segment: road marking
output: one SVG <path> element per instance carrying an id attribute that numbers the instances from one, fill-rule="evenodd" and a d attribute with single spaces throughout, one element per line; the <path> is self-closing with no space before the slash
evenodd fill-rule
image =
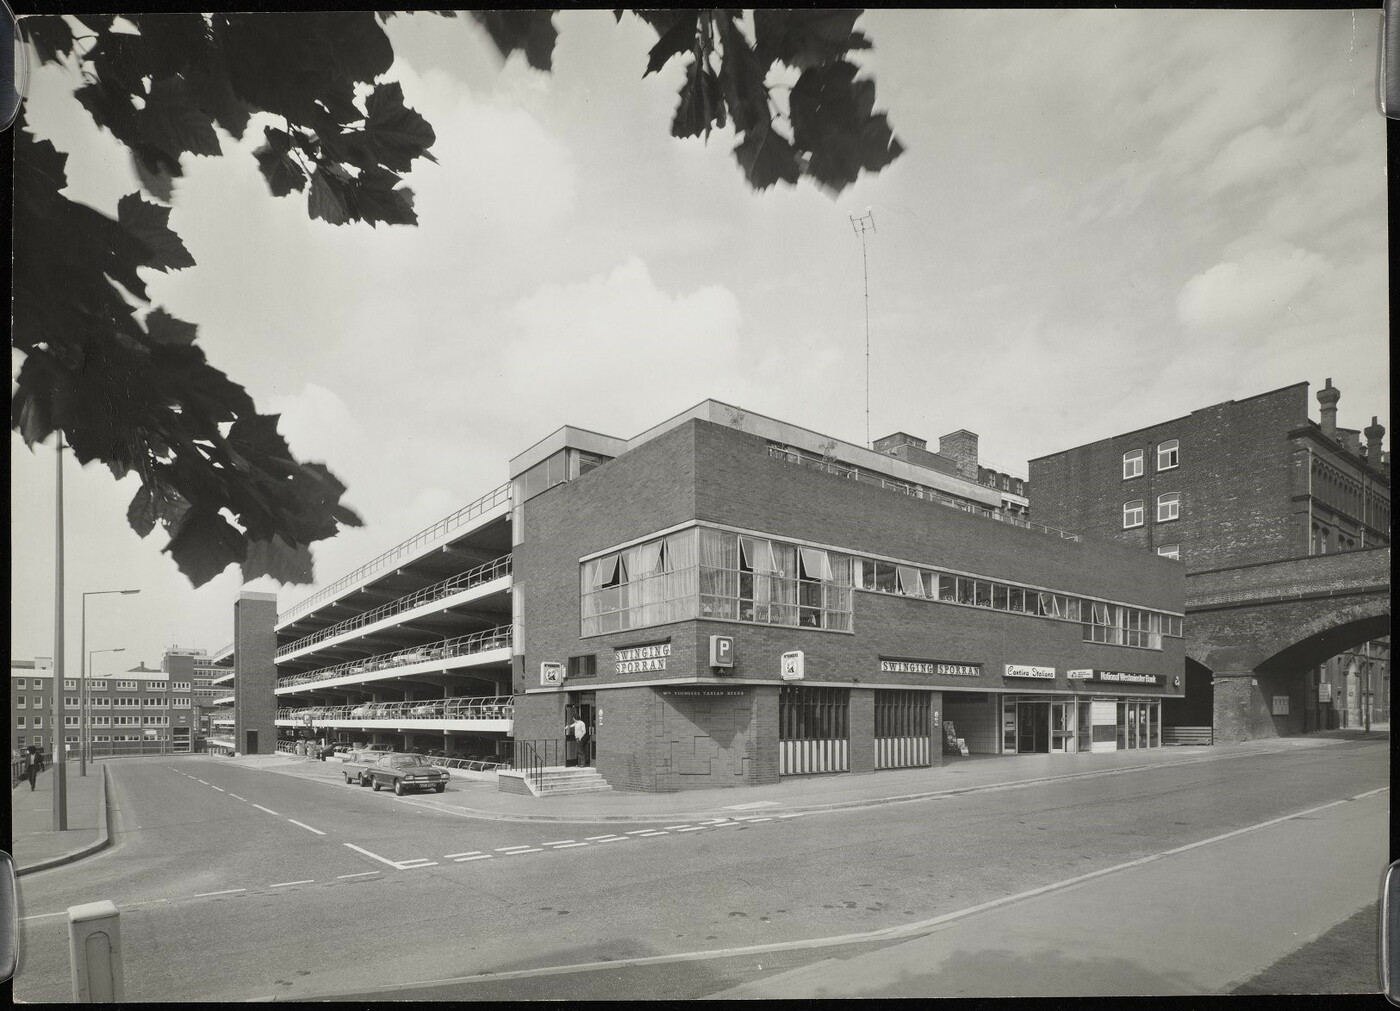
<path id="1" fill-rule="evenodd" d="M 666 830 L 670 831 L 673 830 L 679 830 L 689 828 L 688 824 L 684 824 L 680 825 L 666 826 Z"/>
<path id="2" fill-rule="evenodd" d="M 778 801 L 767 800 L 765 801 L 758 801 L 726 806 L 724 809 L 729 810 L 745 810 L 769 807 L 780 805 Z"/>
<path id="3" fill-rule="evenodd" d="M 495 852 L 506 852 L 528 848 L 526 845 L 513 845 L 515 846 L 500 847 L 495 849 Z"/>
<path id="4" fill-rule="evenodd" d="M 614 834 L 610 834 L 591 837 L 585 837 L 589 841 L 599 841 L 612 838 L 622 838 Z"/>
<path id="5" fill-rule="evenodd" d="M 556 846 L 576 842 L 573 840 L 558 840 L 560 841 L 547 842 L 540 844 L 544 846 Z"/>
<path id="6" fill-rule="evenodd" d="M 528 853 L 534 853 L 541 852 L 544 850 L 537 848 L 527 848 L 529 849 L 515 850 L 504 855 L 522 855 Z"/>
<path id="7" fill-rule="evenodd" d="M 427 858 L 413 858 L 397 862 L 402 869 L 413 865 L 426 864 L 430 862 Z"/>
<path id="8" fill-rule="evenodd" d="M 582 847 L 590 844 L 586 842 L 569 842 L 571 843 L 554 844 L 553 849 L 559 849 Z"/>
<path id="9" fill-rule="evenodd" d="M 237 800 L 241 802 L 246 802 L 246 799 L 234 794 L 230 793 L 227 795 L 231 798 Z"/>
<path id="10" fill-rule="evenodd" d="M 227 792 L 222 788 L 216 787 L 218 786 L 212 786 L 211 784 L 211 788 L 219 792 Z"/>
<path id="11" fill-rule="evenodd" d="M 678 833 L 683 832 L 687 832 L 702 831 L 704 828 L 704 826 L 693 826 L 695 827 L 682 828 L 677 830 Z"/>
<path id="12" fill-rule="evenodd" d="M 245 892 L 247 888 L 237 888 L 228 890 L 205 893 L 199 893 L 192 897 L 206 897 Z"/>
<path id="13" fill-rule="evenodd" d="M 368 876 L 374 876 L 382 873 L 374 870 L 369 872 L 362 872 L 349 874 L 339 875 L 337 879 L 350 879 Z"/>
<path id="14" fill-rule="evenodd" d="M 477 855 L 458 858 L 453 862 L 468 862 L 478 860 L 494 858 L 492 854 L 480 854 Z"/>
<path id="15" fill-rule="evenodd" d="M 252 806 L 258 809 L 275 816 L 280 816 L 280 814 L 259 804 L 253 803 Z"/>
<path id="16" fill-rule="evenodd" d="M 289 818 L 286 820 L 293 824 L 303 828 L 316 834 L 324 836 L 327 833 L 300 822 L 293 819 Z"/>
<path id="17" fill-rule="evenodd" d="M 785 814 L 777 816 L 781 819 L 803 817 L 806 812 L 796 812 L 794 813 Z"/>
<path id="18" fill-rule="evenodd" d="M 371 992 L 392 991 L 479 981 L 495 981 L 601 970 L 616 971 L 619 967 L 702 961 L 748 955 L 829 947 L 922 935 L 939 926 L 993 908 L 1006 905 L 1159 859 L 1165 856 L 1307 815 L 1381 792 L 1384 788 L 1283 816 L 1181 847 L 1011 895 L 926 920 L 858 933 L 720 949 L 703 950 L 515 970 L 380 986 Z"/>
<path id="19" fill-rule="evenodd" d="M 756 818 L 747 819 L 753 823 L 767 822 L 772 820 L 772 818 L 766 817 L 760 817 Z"/>
<path id="20" fill-rule="evenodd" d="M 644 838 L 670 834 L 663 830 L 659 831 L 653 830 L 649 830 L 636 834 Z"/>
<path id="21" fill-rule="evenodd" d="M 616 841 L 628 841 L 627 837 L 623 836 L 615 836 L 602 838 L 595 840 L 600 843 Z"/>
<path id="22" fill-rule="evenodd" d="M 1357 800 L 1365 798 L 1388 791 L 1390 787 L 1383 787 L 1354 796 L 1351 800 Z"/>
<path id="23" fill-rule="evenodd" d="M 315 879 L 306 879 L 304 880 L 293 881 L 273 884 L 268 887 L 283 887 L 302 884 L 315 883 Z"/>
<path id="24" fill-rule="evenodd" d="M 647 829 L 643 830 L 633 830 L 626 833 L 628 835 L 640 835 L 653 830 Z"/>
<path id="25" fill-rule="evenodd" d="M 471 856 L 480 854 L 481 851 L 468 851 L 464 852 L 444 855 L 444 859 L 454 859 L 460 857 Z"/>
<path id="26" fill-rule="evenodd" d="M 62 911 L 42 914 L 38 914 L 22 917 L 20 918 L 20 922 L 26 922 L 40 919 L 67 915 L 66 911 Z"/>
<path id="27" fill-rule="evenodd" d="M 421 869 L 432 866 L 438 866 L 438 861 L 426 861 L 421 863 L 401 864 L 399 870 L 408 870 Z"/>
<path id="28" fill-rule="evenodd" d="M 201 779 L 196 779 L 196 781 L 204 785 L 211 785 Z"/>
<path id="29" fill-rule="evenodd" d="M 383 857 L 348 842 L 343 844 L 347 847 L 382 863 L 398 869 L 399 865 L 395 862 Z"/>

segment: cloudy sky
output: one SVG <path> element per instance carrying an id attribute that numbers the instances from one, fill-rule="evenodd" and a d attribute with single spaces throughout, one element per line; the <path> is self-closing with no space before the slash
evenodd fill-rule
<path id="1" fill-rule="evenodd" d="M 1340 424 L 1359 429 L 1389 404 L 1384 124 L 1375 99 L 1379 11 L 1099 11 L 1089 12 L 868 12 L 859 24 L 876 48 L 857 55 L 907 152 L 889 168 L 834 197 L 809 185 L 752 193 L 730 156 L 731 134 L 679 142 L 668 135 L 681 68 L 641 79 L 655 34 L 639 21 L 596 11 L 561 14 L 553 74 L 501 59 L 473 24 L 416 14 L 389 22 L 406 100 L 435 126 L 437 161 L 413 172 L 419 228 L 336 227 L 308 219 L 303 198 L 272 199 L 249 153 L 262 134 L 257 124 L 221 158 L 188 158 L 171 217 L 199 267 L 150 279 L 153 300 L 198 326 L 211 361 L 246 386 L 303 458 L 327 462 L 367 524 L 316 547 L 316 575 L 326 583 L 507 480 L 507 459 L 566 422 L 626 438 L 709 396 L 861 444 L 866 438 L 861 247 L 848 218 L 872 210 L 878 231 L 868 237 L 871 369 L 870 435 L 902 430 L 930 439 L 963 427 L 980 433 L 983 459 L 1022 475 L 1029 458 L 1303 380 L 1341 388 Z M 216 648 L 231 640 L 237 567 L 194 592 L 161 549 L 164 533 L 140 540 L 123 518 L 137 482 L 69 463 L 66 475 L 69 670 L 79 662 L 79 592 L 139 586 L 141 596 L 93 599 L 87 646 L 128 651 L 96 658 L 97 672 L 158 660 L 170 643 Z M 12 434 L 12 657 L 53 654 L 53 443 L 32 453 Z M 124 149 L 97 131 L 72 98 L 74 72 L 50 67 L 31 75 L 29 123 L 69 153 L 69 195 L 114 214 L 117 198 L 135 188 Z M 283 608 L 314 588 L 283 587 Z"/>

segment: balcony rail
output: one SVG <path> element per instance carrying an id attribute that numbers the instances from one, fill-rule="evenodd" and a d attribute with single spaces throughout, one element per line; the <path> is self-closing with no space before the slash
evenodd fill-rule
<path id="1" fill-rule="evenodd" d="M 508 554 L 496 559 L 368 611 L 302 637 L 278 650 L 279 658 L 297 650 L 335 636 L 452 595 L 510 574 L 512 569 L 512 555 Z"/>
<path id="2" fill-rule="evenodd" d="M 212 700 L 212 705 L 229 705 L 234 703 L 235 699 L 235 695 L 225 695 Z"/>
<path id="3" fill-rule="evenodd" d="M 959 499 L 927 487 L 866 471 L 830 460 L 812 458 L 782 446 L 770 445 L 768 451 L 770 457 L 862 483 L 869 484 L 996 521 L 1057 536 L 1072 541 L 1082 541 L 1080 535 L 1031 521 L 976 503 Z"/>
<path id="4" fill-rule="evenodd" d="M 234 650 L 234 643 L 229 643 L 213 653 L 209 657 L 209 663 L 213 664 L 224 657 L 232 654 Z"/>
<path id="5" fill-rule="evenodd" d="M 278 616 L 278 625 L 283 624 L 303 615 L 359 581 L 415 553 L 423 547 L 439 541 L 485 512 L 510 499 L 510 484 L 507 482 L 387 551 L 296 604 Z"/>
<path id="6" fill-rule="evenodd" d="M 446 639 L 389 653 L 375 655 L 359 660 L 349 661 L 326 668 L 278 679 L 277 688 L 284 688 L 313 683 L 340 677 L 427 661 L 442 660 L 511 646 L 512 625 L 501 625 L 490 629 L 464 636 Z"/>
<path id="7" fill-rule="evenodd" d="M 488 697 L 466 697 L 388 702 L 374 702 L 351 705 L 320 707 L 283 707 L 276 711 L 276 720 L 294 720 L 310 725 L 332 721 L 373 720 L 418 720 L 513 719 L 513 695 Z"/>
<path id="8" fill-rule="evenodd" d="M 424 755 L 432 766 L 467 771 L 489 772 L 511 767 L 509 762 L 478 760 L 445 756 Z M 276 752 L 296 756 L 301 754 L 297 749 L 300 742 L 289 740 L 279 740 L 276 745 Z M 422 754 L 411 750 L 397 753 L 410 754 Z M 314 756 L 302 755 L 310 759 Z"/>

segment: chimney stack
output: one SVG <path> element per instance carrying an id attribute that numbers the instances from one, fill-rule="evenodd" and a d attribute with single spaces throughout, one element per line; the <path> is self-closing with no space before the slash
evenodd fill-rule
<path id="1" fill-rule="evenodd" d="M 1325 387 L 1315 395 L 1321 406 L 1321 427 L 1324 434 L 1330 438 L 1337 439 L 1337 403 L 1340 398 L 1340 391 L 1332 385 L 1332 380 L 1328 377 Z"/>
<path id="2" fill-rule="evenodd" d="M 1366 439 L 1366 455 L 1367 461 L 1374 469 L 1381 469 L 1383 456 L 1382 449 L 1382 441 L 1386 431 L 1384 427 L 1378 424 L 1378 418 L 1373 416 L 1371 424 L 1364 431 Z"/>
<path id="3" fill-rule="evenodd" d="M 974 483 L 978 481 L 979 439 L 978 434 L 965 430 L 959 430 L 939 438 L 939 454 L 953 460 L 956 464 L 959 476 Z"/>

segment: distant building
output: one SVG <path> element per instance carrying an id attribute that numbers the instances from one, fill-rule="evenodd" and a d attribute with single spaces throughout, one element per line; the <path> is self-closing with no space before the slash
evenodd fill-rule
<path id="1" fill-rule="evenodd" d="M 1381 446 L 1385 431 L 1374 416 L 1364 432 L 1337 426 L 1338 391 L 1329 378 L 1318 394 L 1321 423 L 1308 419 L 1308 384 L 1304 382 L 1237 401 L 1216 404 L 1167 421 L 1029 461 L 1036 520 L 1095 536 L 1112 538 L 1182 563 L 1186 576 L 1390 545 L 1390 459 Z M 1340 725 L 1347 720 L 1345 692 L 1319 686 L 1337 684 L 1350 659 L 1312 669 L 1304 712 L 1286 711 L 1292 728 L 1308 730 Z M 1371 645 L 1376 685 L 1372 718 L 1389 718 L 1388 639 Z M 1191 639 L 1190 588 L 1186 638 Z"/>

